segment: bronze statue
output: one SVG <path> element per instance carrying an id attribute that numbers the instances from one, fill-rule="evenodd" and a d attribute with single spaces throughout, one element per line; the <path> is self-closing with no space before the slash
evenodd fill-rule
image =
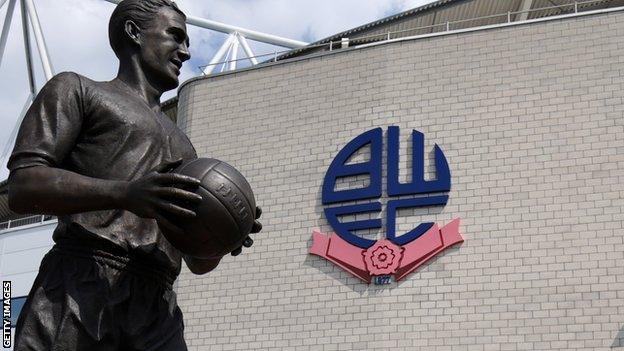
<path id="1" fill-rule="evenodd" d="M 197 157 L 194 148 L 181 130 L 160 111 L 159 101 L 162 93 L 177 86 L 182 63 L 190 58 L 184 15 L 171 0 L 125 0 L 115 8 L 109 23 L 110 43 L 120 62 L 117 78 L 107 82 L 96 82 L 75 73 L 64 72 L 54 77 L 42 88 L 23 121 L 9 164 L 9 201 L 12 209 L 19 212 L 57 215 L 60 221 L 53 235 L 55 245 L 42 261 L 39 272 L 16 326 L 15 350 L 187 350 L 183 335 L 183 318 L 171 286 L 180 271 L 182 257 L 193 273 L 203 274 L 215 268 L 221 259 L 202 260 L 184 256 L 164 238 L 161 229 L 181 233 L 172 217 L 195 217 L 194 206 L 201 198 L 190 190 L 199 183 L 197 179 L 168 172 L 185 159 Z M 256 221 L 252 232 L 258 232 L 262 226 Z M 253 242 L 249 237 L 243 245 L 249 247 Z"/>

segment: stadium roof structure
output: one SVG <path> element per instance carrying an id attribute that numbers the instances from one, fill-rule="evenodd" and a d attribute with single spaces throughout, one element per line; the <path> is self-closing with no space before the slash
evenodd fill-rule
<path id="1" fill-rule="evenodd" d="M 424 35 L 511 22 L 516 22 L 586 11 L 596 10 L 613 7 L 624 6 L 624 0 L 486 0 L 439 0 L 434 2 L 374 21 L 330 36 L 312 43 L 278 54 L 274 54 L 270 59 L 260 63 L 267 63 L 301 57 L 321 52 L 362 45 L 393 39 Z M 177 121 L 177 96 L 162 103 L 162 109 L 172 120 Z M 227 65 L 228 61 L 215 63 L 211 61 L 210 65 Z M 266 57 L 268 55 L 260 55 L 256 58 Z M 119 0 L 105 0 L 115 2 Z"/>
<path id="2" fill-rule="evenodd" d="M 406 37 L 490 25 L 500 23 L 522 21 L 577 12 L 594 10 L 624 5 L 624 0 L 598 0 L 586 1 L 564 0 L 440 0 L 387 17 L 338 33 L 310 44 L 304 47 L 294 49 L 278 56 L 276 60 L 282 60 L 302 56 L 321 51 L 333 50 L 401 37 Z"/>

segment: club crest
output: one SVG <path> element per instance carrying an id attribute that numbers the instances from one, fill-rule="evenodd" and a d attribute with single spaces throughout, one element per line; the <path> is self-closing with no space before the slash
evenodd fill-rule
<path id="1" fill-rule="evenodd" d="M 413 129 L 411 137 L 412 144 L 411 177 L 409 182 L 400 182 L 399 177 L 399 126 L 389 126 L 386 137 L 386 172 L 383 178 L 383 128 L 377 128 L 364 132 L 345 145 L 335 157 L 326 172 L 322 188 L 322 201 L 325 216 L 335 233 L 325 234 L 315 229 L 310 253 L 328 259 L 367 283 L 389 284 L 393 275 L 395 281 L 399 281 L 436 254 L 453 245 L 463 241 L 459 228 L 459 217 L 442 227 L 433 222 L 416 223 L 412 229 L 404 233 L 396 233 L 397 210 L 401 209 L 437 206 L 443 206 L 448 202 L 451 185 L 451 175 L 447 160 L 441 148 L 436 144 L 434 148 L 435 168 L 435 180 L 424 180 L 424 135 Z M 337 189 L 337 182 L 341 179 L 365 175 L 370 180 L 365 187 Z M 374 240 L 358 235 L 358 230 L 381 230 L 386 234 L 384 239 Z M 367 161 L 353 163 L 348 161 L 360 150 L 369 150 L 370 154 Z M 384 179 L 386 193 L 384 205 L 381 201 Z M 354 218 L 363 215 L 369 218 L 356 220 L 345 220 L 344 217 Z M 378 217 L 385 212 L 385 221 Z"/>

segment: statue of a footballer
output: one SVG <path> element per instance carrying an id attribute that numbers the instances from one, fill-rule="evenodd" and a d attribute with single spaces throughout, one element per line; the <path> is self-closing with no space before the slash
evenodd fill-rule
<path id="1" fill-rule="evenodd" d="M 187 350 L 183 335 L 183 318 L 171 286 L 180 271 L 182 258 L 193 273 L 202 274 L 215 269 L 221 258 L 200 259 L 185 256 L 165 238 L 163 232 L 184 234 L 173 218 L 192 218 L 196 216 L 194 207 L 202 198 L 191 190 L 199 185 L 199 179 L 169 172 L 184 160 L 196 158 L 196 152 L 187 137 L 160 111 L 159 100 L 162 93 L 177 87 L 181 64 L 190 58 L 184 15 L 170 0 L 124 0 L 115 8 L 109 23 L 110 43 L 120 62 L 117 78 L 107 82 L 96 82 L 74 73 L 60 73 L 45 85 L 31 106 L 21 126 L 9 164 L 9 200 L 11 208 L 19 212 L 58 215 L 59 222 L 53 236 L 55 245 L 43 260 L 16 327 L 15 350 Z M 256 220 L 251 232 L 258 232 L 262 226 Z M 249 247 L 253 242 L 248 236 L 243 245 Z M 240 248 L 231 253 L 240 254 Z"/>

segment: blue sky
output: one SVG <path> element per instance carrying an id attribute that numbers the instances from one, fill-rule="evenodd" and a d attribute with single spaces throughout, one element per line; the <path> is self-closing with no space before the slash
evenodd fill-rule
<path id="1" fill-rule="evenodd" d="M 241 27 L 303 41 L 311 42 L 359 25 L 428 3 L 432 0 L 246 0 L 177 0 L 178 5 L 187 15 L 206 18 Z M 96 80 L 111 80 L 117 71 L 117 61 L 108 44 L 107 31 L 108 19 L 115 5 L 102 0 L 34 0 L 55 72 L 74 71 Z M 4 149 L 28 94 L 28 87 L 19 6 L 16 6 L 6 49 L 0 67 L 0 155 Z M 183 66 L 181 81 L 200 74 L 199 66 L 207 64 L 227 35 L 200 28 L 189 26 L 192 59 Z M 249 42 L 256 55 L 284 49 L 259 43 Z M 34 64 L 37 70 L 37 84 L 39 89 L 44 82 L 40 63 L 36 54 Z M 8 173 L 4 167 L 7 160 L 3 160 L 0 179 L 5 179 Z M 4 20 L 7 8 L 6 4 L 0 11 L 0 19 Z M 176 94 L 172 90 L 163 97 L 168 98 Z M 33 53 L 37 53 L 32 39 Z"/>

